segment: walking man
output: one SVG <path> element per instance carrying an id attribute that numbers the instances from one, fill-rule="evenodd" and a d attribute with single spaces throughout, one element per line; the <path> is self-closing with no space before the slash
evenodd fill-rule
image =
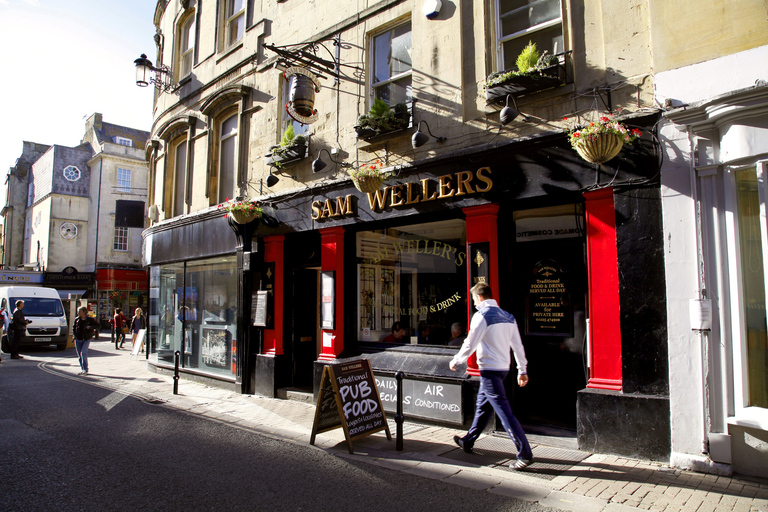
<path id="1" fill-rule="evenodd" d="M 80 366 L 82 371 L 77 375 L 88 375 L 88 350 L 91 339 L 98 330 L 100 325 L 94 318 L 87 316 L 87 307 L 83 306 L 78 308 L 78 316 L 75 320 L 73 326 L 73 336 Z"/>
<path id="2" fill-rule="evenodd" d="M 470 289 L 475 306 L 478 310 L 471 320 L 469 332 L 459 351 L 449 364 L 451 370 L 456 372 L 456 365 L 465 363 L 472 353 L 477 352 L 477 360 L 480 371 L 480 385 L 477 398 L 475 416 L 471 427 L 464 437 L 454 436 L 454 441 L 467 453 L 471 453 L 474 444 L 486 426 L 494 410 L 499 417 L 506 431 L 517 447 L 517 459 L 510 464 L 511 469 L 521 470 L 532 463 L 532 450 L 522 427 L 512 412 L 505 390 L 504 381 L 510 369 L 511 359 L 510 348 L 514 353 L 518 371 L 517 381 L 519 386 L 523 387 L 528 383 L 527 368 L 527 361 L 517 325 L 514 316 L 500 308 L 492 296 L 491 288 L 486 283 L 478 283 Z"/>

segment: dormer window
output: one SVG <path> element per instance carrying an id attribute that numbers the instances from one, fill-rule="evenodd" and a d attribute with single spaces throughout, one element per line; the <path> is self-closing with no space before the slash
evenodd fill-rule
<path id="1" fill-rule="evenodd" d="M 81 171 L 76 167 L 71 165 L 66 167 L 63 171 L 64 177 L 69 181 L 73 182 L 79 180 L 81 176 Z"/>
<path id="2" fill-rule="evenodd" d="M 115 137 L 115 143 L 117 144 L 126 146 L 131 147 L 133 146 L 133 142 L 131 139 L 120 137 Z"/>

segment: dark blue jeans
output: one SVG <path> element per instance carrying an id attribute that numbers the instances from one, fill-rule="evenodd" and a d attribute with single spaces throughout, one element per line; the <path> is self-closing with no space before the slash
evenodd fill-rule
<path id="1" fill-rule="evenodd" d="M 518 451 L 517 458 L 532 459 L 532 450 L 522 427 L 514 415 L 506 395 L 504 380 L 508 373 L 507 371 L 480 370 L 480 386 L 477 397 L 476 408 L 473 424 L 463 439 L 466 446 L 472 447 L 485 428 L 494 411 L 500 419 L 507 433 L 516 445 Z"/>
<path id="2" fill-rule="evenodd" d="M 90 340 L 79 340 L 75 339 L 75 346 L 78 357 L 81 370 L 87 372 L 88 370 L 88 351 Z"/>

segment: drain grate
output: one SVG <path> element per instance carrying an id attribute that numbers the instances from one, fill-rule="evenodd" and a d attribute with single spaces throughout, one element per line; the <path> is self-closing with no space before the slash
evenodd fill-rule
<path id="1" fill-rule="evenodd" d="M 414 423 L 404 422 L 403 425 L 403 436 L 424 430 L 427 427 L 423 425 Z M 387 422 L 389 426 L 390 431 L 393 437 L 396 435 L 397 424 L 393 419 L 387 418 Z"/>
<path id="2" fill-rule="evenodd" d="M 509 468 L 508 464 L 515 459 L 516 448 L 512 440 L 491 436 L 481 437 L 475 444 L 471 455 L 458 448 L 451 450 L 441 456 L 455 460 L 483 466 L 489 466 L 514 472 L 515 470 Z M 570 450 L 541 445 L 532 445 L 534 460 L 532 464 L 524 470 L 526 474 L 550 480 L 561 474 L 588 457 L 590 453 L 574 450 Z"/>

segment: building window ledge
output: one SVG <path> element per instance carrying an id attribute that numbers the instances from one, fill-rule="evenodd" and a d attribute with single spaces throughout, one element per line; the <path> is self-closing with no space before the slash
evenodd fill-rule
<path id="1" fill-rule="evenodd" d="M 757 407 L 747 407 L 742 409 L 734 416 L 727 419 L 727 424 L 738 426 L 768 431 L 768 409 Z"/>

